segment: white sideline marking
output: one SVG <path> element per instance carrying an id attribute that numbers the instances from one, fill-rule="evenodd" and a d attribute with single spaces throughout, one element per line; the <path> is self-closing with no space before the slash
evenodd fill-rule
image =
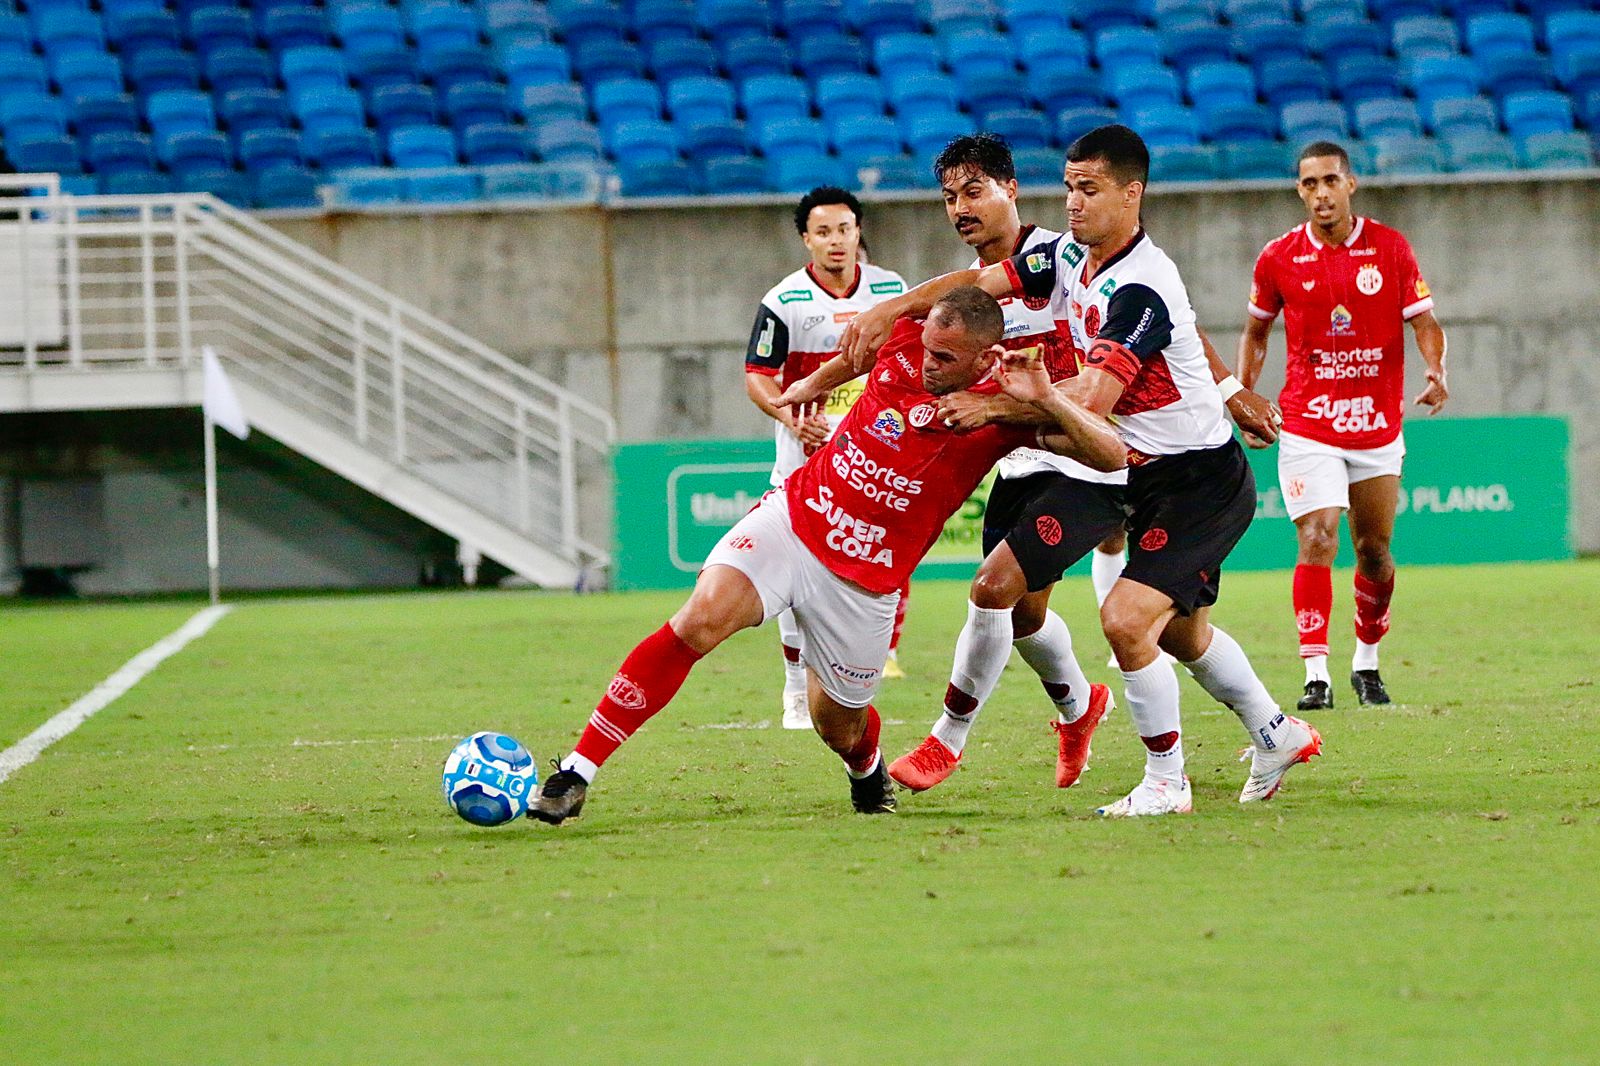
<path id="1" fill-rule="evenodd" d="M 234 608 L 230 605 L 218 605 L 205 608 L 193 616 L 180 628 L 139 653 L 88 693 L 54 716 L 13 746 L 0 752 L 0 783 L 36 759 L 45 749 L 71 733 L 88 719 L 123 695 L 164 661 L 204 634 Z"/>

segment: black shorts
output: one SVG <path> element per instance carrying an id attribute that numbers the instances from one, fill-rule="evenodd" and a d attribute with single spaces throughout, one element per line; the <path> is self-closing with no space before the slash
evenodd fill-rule
<path id="1" fill-rule="evenodd" d="M 1241 446 L 1232 439 L 1219 447 L 1167 456 L 1130 469 L 1127 496 L 1129 508 L 1129 559 L 1122 575 L 1168 595 L 1184 616 L 1216 602 L 1222 564 L 1253 520 L 1256 503 L 1255 482 Z"/>
<path id="2" fill-rule="evenodd" d="M 1094 483 L 1056 473 L 1042 472 L 1015 479 L 996 479 L 985 509 L 983 542 L 985 557 L 1003 541 L 1009 544 L 1024 574 L 1029 592 L 1042 590 L 1060 579 L 1064 571 L 1113 533 L 1120 531 L 1126 523 L 1123 486 Z"/>

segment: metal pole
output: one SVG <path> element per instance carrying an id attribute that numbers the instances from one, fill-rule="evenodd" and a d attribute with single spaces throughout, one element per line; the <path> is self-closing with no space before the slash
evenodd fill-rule
<path id="1" fill-rule="evenodd" d="M 220 561 L 218 523 L 216 452 L 214 424 L 209 411 L 202 404 L 205 441 L 204 451 L 206 506 L 208 583 L 211 605 L 220 604 L 220 590 L 219 567 Z"/>
<path id="2" fill-rule="evenodd" d="M 18 217 L 20 300 L 22 316 L 24 366 L 30 370 L 37 369 L 38 361 L 37 343 L 32 312 L 32 267 L 31 210 L 26 199 L 18 199 Z"/>

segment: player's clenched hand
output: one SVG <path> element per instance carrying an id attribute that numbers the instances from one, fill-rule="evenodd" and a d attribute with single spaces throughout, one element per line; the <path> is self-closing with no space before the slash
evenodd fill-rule
<path id="1" fill-rule="evenodd" d="M 819 384 L 813 381 L 814 374 L 795 382 L 785 389 L 773 403 L 778 408 L 788 408 L 792 417 L 797 412 L 803 413 L 805 407 L 817 404 L 826 394 L 828 390 L 821 388 Z M 794 424 L 791 420 L 789 428 L 794 429 Z"/>
<path id="2" fill-rule="evenodd" d="M 805 452 L 809 455 L 826 443 L 829 433 L 829 426 L 827 418 L 815 404 L 804 408 L 789 408 L 790 429 L 804 447 Z"/>
<path id="3" fill-rule="evenodd" d="M 1449 393 L 1444 372 L 1429 369 L 1426 374 L 1428 385 L 1414 400 L 1415 405 L 1428 407 L 1430 416 L 1438 413 L 1449 399 Z"/>
<path id="4" fill-rule="evenodd" d="M 1247 444 L 1254 448 L 1264 448 L 1276 441 L 1283 418 L 1275 405 L 1251 389 L 1241 388 L 1227 400 L 1226 405 L 1235 422 L 1243 432 Z"/>
<path id="5" fill-rule="evenodd" d="M 936 416 L 948 427 L 958 432 L 968 432 L 982 427 L 990 422 L 986 398 L 962 390 L 940 398 Z"/>
<path id="6" fill-rule="evenodd" d="M 1037 347 L 1007 350 L 1001 357 L 998 366 L 1000 384 L 1006 394 L 1021 402 L 1037 404 L 1051 397 L 1054 389 L 1046 371 L 1040 351 Z"/>
<path id="7" fill-rule="evenodd" d="M 859 371 L 863 371 L 870 366 L 876 354 L 891 333 L 894 323 L 894 316 L 883 304 L 858 313 L 848 322 L 840 338 L 840 353 Z"/>

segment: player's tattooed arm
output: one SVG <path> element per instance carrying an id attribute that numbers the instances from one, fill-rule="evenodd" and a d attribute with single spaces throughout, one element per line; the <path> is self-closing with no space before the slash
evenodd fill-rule
<path id="1" fill-rule="evenodd" d="M 1127 448 L 1108 420 L 1071 399 L 1052 384 L 1035 349 L 1023 349 L 1004 353 L 1000 360 L 1000 382 L 1006 394 L 1014 399 L 1034 406 L 1051 418 L 1053 426 L 1038 430 L 1036 441 L 1051 452 L 1072 457 L 1095 469 L 1106 471 L 1121 469 L 1127 465 Z"/>
<path id="2" fill-rule="evenodd" d="M 1441 326 L 1431 311 L 1425 311 L 1413 317 L 1410 321 L 1416 337 L 1418 348 L 1427 367 L 1426 372 L 1427 387 L 1415 398 L 1415 404 L 1429 408 L 1429 415 L 1437 414 L 1449 399 L 1445 364 L 1447 349 L 1447 339 Z"/>
<path id="3" fill-rule="evenodd" d="M 978 270 L 962 270 L 936 277 L 856 315 L 846 326 L 840 340 L 841 353 L 865 371 L 870 368 L 878 350 L 887 339 L 896 320 L 902 317 L 924 318 L 935 303 L 947 293 L 958 287 L 974 285 L 998 298 L 1013 294 L 1013 281 L 1001 263 Z"/>

